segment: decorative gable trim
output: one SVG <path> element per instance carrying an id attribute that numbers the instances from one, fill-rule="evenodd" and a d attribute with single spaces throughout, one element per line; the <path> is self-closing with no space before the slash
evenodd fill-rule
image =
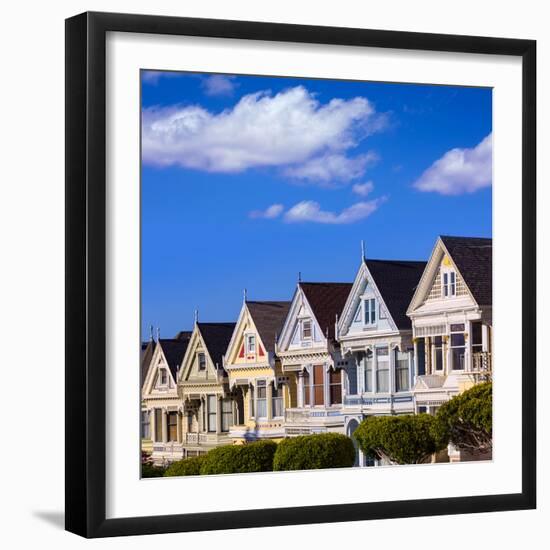
<path id="1" fill-rule="evenodd" d="M 155 389 L 155 384 L 159 368 L 163 368 L 166 369 L 168 378 L 168 384 L 166 394 L 174 393 L 177 394 L 177 385 L 172 375 L 160 343 L 155 348 L 144 382 L 142 394 L 142 398 L 153 397 L 152 393 Z"/>
<path id="2" fill-rule="evenodd" d="M 392 331 L 399 331 L 379 289 L 367 265 L 365 260 L 363 260 L 356 275 L 351 291 L 347 299 L 337 326 L 337 338 L 341 340 L 345 339 L 349 331 L 351 325 L 360 313 L 356 313 L 366 286 L 365 281 L 371 286 L 375 297 L 379 305 L 377 312 L 379 319 L 387 319 L 391 327 Z M 384 316 L 379 315 L 382 310 L 385 312 Z M 377 333 L 374 329 L 373 334 Z"/>
<path id="3" fill-rule="evenodd" d="M 438 281 L 441 285 L 440 274 L 440 268 L 443 263 L 448 267 L 452 267 L 455 272 L 457 277 L 456 284 L 463 285 L 466 291 L 466 295 L 470 297 L 477 306 L 477 303 L 468 286 L 441 238 L 438 237 L 431 254 L 425 269 L 414 293 L 407 311 L 407 315 L 410 316 L 430 298 L 430 294 L 434 286 Z"/>

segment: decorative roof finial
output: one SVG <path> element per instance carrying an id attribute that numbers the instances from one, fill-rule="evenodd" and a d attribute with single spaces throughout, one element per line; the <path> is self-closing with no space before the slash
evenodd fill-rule
<path id="1" fill-rule="evenodd" d="M 363 262 L 366 258 L 366 256 L 365 249 L 364 240 L 361 240 L 361 252 L 362 260 Z"/>
<path id="2" fill-rule="evenodd" d="M 301 271 L 299 271 L 298 274 L 298 282 L 301 283 L 302 281 L 301 275 Z"/>
<path id="3" fill-rule="evenodd" d="M 245 287 L 243 290 L 243 302 L 244 304 L 247 300 L 247 290 Z"/>
<path id="4" fill-rule="evenodd" d="M 197 324 L 198 322 L 198 308 L 195 308 L 194 313 L 194 324 Z"/>
<path id="5" fill-rule="evenodd" d="M 160 329 L 161 328 L 157 327 L 156 334 L 157 338 L 157 342 L 159 342 L 160 338 Z"/>
<path id="6" fill-rule="evenodd" d="M 150 326 L 150 341 L 153 342 L 154 338 L 154 331 L 152 323 Z"/>

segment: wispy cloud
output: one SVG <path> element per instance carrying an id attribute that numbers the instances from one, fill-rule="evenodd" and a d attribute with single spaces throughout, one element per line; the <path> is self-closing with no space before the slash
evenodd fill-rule
<path id="1" fill-rule="evenodd" d="M 317 182 L 329 185 L 334 185 L 340 182 L 346 183 L 363 175 L 368 167 L 376 163 L 379 157 L 375 152 L 369 151 L 368 153 L 352 157 L 348 157 L 342 154 L 334 153 L 328 153 L 312 159 L 298 166 L 288 168 L 283 172 L 289 177 L 309 182 Z"/>
<path id="2" fill-rule="evenodd" d="M 234 76 L 218 75 L 210 75 L 212 76 L 205 77 L 202 82 L 202 86 L 206 95 L 210 96 L 231 95 L 234 90 L 236 85 Z"/>
<path id="3" fill-rule="evenodd" d="M 322 210 L 319 203 L 314 201 L 303 201 L 297 204 L 287 211 L 284 216 L 284 220 L 288 223 L 293 223 L 310 222 L 326 224 L 349 224 L 354 223 L 366 218 L 378 209 L 381 204 L 387 200 L 386 196 L 368 201 L 361 201 L 339 212 L 335 212 Z"/>
<path id="4" fill-rule="evenodd" d="M 447 152 L 427 169 L 413 185 L 417 189 L 424 192 L 435 192 L 445 195 L 458 195 L 466 193 L 472 193 L 483 188 L 490 187 L 492 183 L 492 133 L 487 136 L 476 146 L 472 148 L 455 148 Z"/>
<path id="5" fill-rule="evenodd" d="M 142 151 L 144 162 L 151 165 L 165 166 L 174 165 L 212 172 L 237 173 L 256 167 L 275 167 L 294 170 L 295 178 L 302 166 L 304 178 L 319 178 L 323 184 L 329 176 L 342 178 L 359 177 L 369 161 L 369 155 L 348 159 L 346 153 L 368 135 L 381 127 L 374 108 L 365 97 L 357 97 L 349 100 L 333 99 L 323 105 L 302 85 L 272 95 L 268 92 L 260 92 L 243 96 L 233 108 L 215 114 L 200 106 L 179 106 L 145 109 L 143 113 Z M 320 167 L 323 157 L 328 167 L 323 171 Z"/>
<path id="6" fill-rule="evenodd" d="M 249 217 L 255 219 L 273 219 L 279 217 L 282 213 L 285 207 L 281 204 L 274 204 L 263 210 L 254 210 L 249 213 Z"/>
<path id="7" fill-rule="evenodd" d="M 365 197 L 371 193 L 374 189 L 374 185 L 372 181 L 369 181 L 365 183 L 358 183 L 353 185 L 352 190 L 356 195 L 363 197 Z"/>

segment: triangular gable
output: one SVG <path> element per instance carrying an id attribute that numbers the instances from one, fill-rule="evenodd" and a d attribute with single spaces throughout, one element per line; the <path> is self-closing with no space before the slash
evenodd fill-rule
<path id="1" fill-rule="evenodd" d="M 439 236 L 430 257 L 410 304 L 406 314 L 410 314 L 428 302 L 444 299 L 442 295 L 442 273 L 447 268 L 451 268 L 456 274 L 456 281 L 457 289 L 456 298 L 468 298 L 473 304 L 477 305 L 476 302 L 453 259 Z"/>
<path id="2" fill-rule="evenodd" d="M 154 394 L 155 392 L 172 393 L 177 395 L 177 388 L 176 381 L 171 372 L 166 358 L 162 349 L 162 345 L 158 344 L 155 348 L 146 377 L 144 381 L 143 390 L 143 397 Z M 160 369 L 166 370 L 167 384 L 164 385 L 160 383 L 160 378 L 159 374 Z"/>
<path id="3" fill-rule="evenodd" d="M 178 383 L 184 383 L 190 380 L 211 380 L 216 378 L 216 370 L 209 352 L 197 324 L 195 325 L 192 336 L 184 357 L 178 378 Z M 199 363 L 199 354 L 204 354 L 205 358 L 205 368 L 201 369 Z"/>
<path id="4" fill-rule="evenodd" d="M 225 356 L 225 365 L 266 362 L 268 359 L 268 355 L 266 347 L 256 327 L 245 302 L 243 305 Z M 256 344 L 256 350 L 254 354 L 249 354 L 245 348 L 245 336 L 254 335 Z"/>
<path id="5" fill-rule="evenodd" d="M 394 331 L 398 330 L 389 310 L 365 261 L 362 261 L 354 281 L 352 288 L 342 312 L 342 315 L 338 323 L 338 334 L 340 338 L 353 331 L 353 327 L 363 327 L 363 320 L 362 299 L 371 297 L 375 299 L 377 304 L 376 311 L 377 319 L 383 321 L 381 329 L 385 332 L 389 330 Z"/>
<path id="6" fill-rule="evenodd" d="M 301 322 L 305 319 L 311 319 L 311 338 L 307 341 L 313 346 L 326 345 L 326 338 L 321 330 L 319 325 L 305 294 L 298 284 L 294 295 L 278 341 L 278 350 L 285 351 L 294 346 L 300 346 L 302 343 L 302 337 Z"/>

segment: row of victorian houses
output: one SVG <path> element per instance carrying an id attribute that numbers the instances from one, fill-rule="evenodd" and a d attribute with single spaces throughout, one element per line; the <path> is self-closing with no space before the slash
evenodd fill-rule
<path id="1" fill-rule="evenodd" d="M 249 301 L 245 295 L 237 322 L 211 323 L 195 320 L 193 331 L 179 333 L 174 339 L 152 339 L 142 347 L 142 449 L 152 452 L 154 462 L 161 463 L 198 455 L 221 445 L 331 431 L 351 435 L 362 420 L 370 415 L 434 413 L 441 404 L 477 382 L 490 379 L 492 370 L 492 239 L 439 236 L 428 262 L 366 259 L 363 254 L 354 283 L 298 282 L 291 301 Z M 450 449 L 446 460 L 461 460 L 459 453 Z M 357 464 L 366 466 L 367 460 L 358 451 Z"/>

